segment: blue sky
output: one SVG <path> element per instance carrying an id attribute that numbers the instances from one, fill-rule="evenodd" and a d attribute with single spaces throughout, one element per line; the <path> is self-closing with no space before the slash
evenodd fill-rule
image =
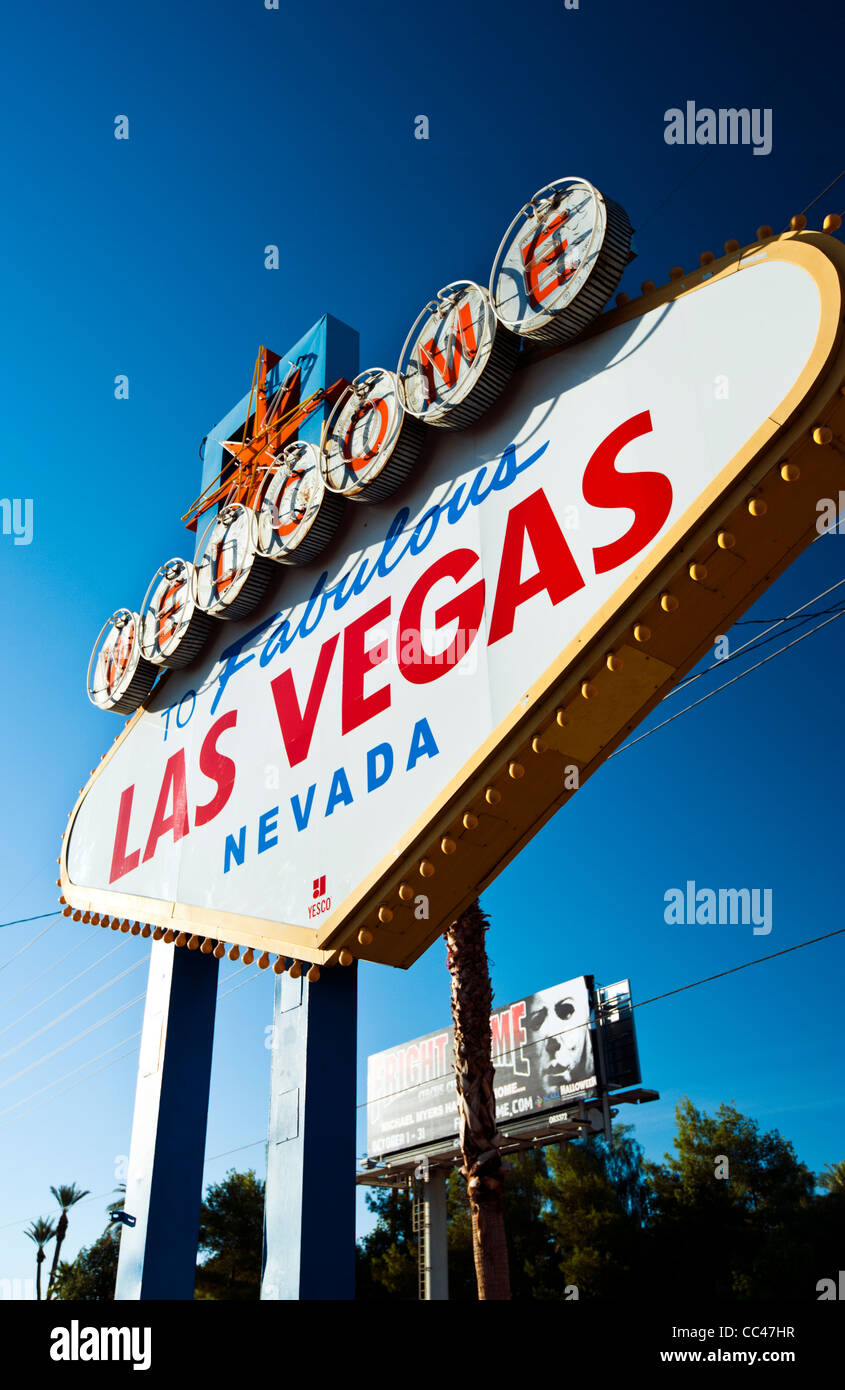
<path id="1" fill-rule="evenodd" d="M 631 293 L 733 237 L 747 243 L 761 222 L 782 230 L 842 169 L 841 102 L 825 61 L 836 43 L 830 11 L 741 4 L 728 14 L 585 1 L 526 12 L 505 4 L 347 7 L 333 3 L 268 11 L 260 0 L 111 7 L 48 3 L 6 17 L 5 179 L 2 496 L 33 498 L 36 531 L 29 547 L 0 536 L 0 619 L 5 656 L 0 922 L 52 910 L 59 838 L 76 794 L 120 725 L 88 704 L 83 683 L 90 647 L 107 611 L 141 593 L 162 557 L 186 549 L 179 517 L 199 489 L 198 441 L 245 391 L 259 342 L 284 350 L 327 310 L 360 330 L 362 364 L 394 362 L 411 321 L 435 288 L 461 276 L 485 280 L 499 239 L 518 206 L 550 178 L 581 173 L 628 209 L 639 253 L 621 286 Z M 842 817 L 838 771 L 842 628 L 838 622 L 609 762 L 486 893 L 495 996 L 502 1002 L 585 971 L 606 982 L 628 975 L 640 1000 L 838 928 Z M 49 1185 L 75 1180 L 94 1194 L 73 1216 L 66 1252 L 96 1237 L 129 1140 L 136 1063 L 128 1039 L 141 1027 L 140 1001 L 77 1042 L 72 1039 L 143 992 L 145 944 L 58 922 L 5 927 L 0 934 L 0 1210 L 0 1279 L 30 1277 L 34 1261 L 22 1225 L 50 1209 Z M 637 1116 L 637 1135 L 652 1157 L 668 1148 L 679 1095 L 711 1109 L 724 1099 L 784 1133 L 814 1170 L 845 1156 L 845 1115 L 839 1085 L 842 1027 L 825 985 L 842 970 L 841 936 L 637 1011 L 644 1082 L 663 1098 Z M 256 974 L 220 1005 L 205 1177 L 217 1180 L 230 1165 L 263 1167 L 272 981 Z M 448 1022 L 448 980 L 439 944 L 406 973 L 361 969 L 359 1051 L 363 1089 L 365 1055 Z M 740 927 L 667 927 L 662 894 L 686 881 L 772 887 L 775 925 L 767 938 Z M 663 111 L 685 104 L 771 108 L 773 149 L 667 146 Z M 816 542 L 748 616 L 781 617 L 845 575 L 845 537 Z M 139 967 L 36 1039 L 31 1035 L 123 970 Z M 845 179 L 809 211 L 810 226 L 845 205 Z M 91 964 L 90 973 L 24 1019 L 22 1015 Z M 281 270 L 264 269 L 264 246 L 280 246 Z M 129 116 L 130 140 L 112 138 L 116 115 Z M 114 400 L 116 375 L 129 375 L 130 400 Z M 429 116 L 430 139 L 413 139 L 416 115 Z M 726 677 L 719 672 L 694 686 L 696 695 Z M 650 722 L 687 703 L 677 694 Z"/>

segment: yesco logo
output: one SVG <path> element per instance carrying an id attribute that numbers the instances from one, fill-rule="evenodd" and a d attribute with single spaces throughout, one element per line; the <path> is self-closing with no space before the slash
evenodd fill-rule
<path id="1" fill-rule="evenodd" d="M 131 1362 L 134 1370 L 148 1370 L 151 1364 L 151 1329 L 147 1327 L 106 1327 L 80 1326 L 79 1321 L 74 1319 L 68 1327 L 54 1327 L 51 1333 L 50 1357 L 55 1361 L 120 1361 Z"/>

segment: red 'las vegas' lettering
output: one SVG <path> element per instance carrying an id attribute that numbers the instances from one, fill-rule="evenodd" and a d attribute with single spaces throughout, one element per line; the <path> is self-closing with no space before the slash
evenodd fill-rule
<path id="1" fill-rule="evenodd" d="M 647 409 L 623 422 L 596 449 L 589 461 L 583 478 L 582 489 L 586 503 L 599 508 L 628 508 L 634 512 L 634 520 L 628 531 L 615 542 L 594 549 L 593 555 L 596 574 L 603 574 L 627 562 L 646 546 L 659 532 L 670 512 L 673 496 L 671 482 L 665 475 L 657 472 L 619 473 L 614 463 L 622 448 L 634 439 L 651 432 L 653 428 L 650 413 Z"/>
<path id="2" fill-rule="evenodd" d="M 517 608 L 544 589 L 555 606 L 584 586 L 584 582 L 545 493 L 539 489 L 509 512 L 488 639 L 489 646 L 512 632 Z M 530 542 L 538 568 L 536 573 L 524 581 L 520 579 L 523 563 L 524 543 L 526 536 Z"/>
<path id="3" fill-rule="evenodd" d="M 143 856 L 144 863 L 154 857 L 161 838 L 171 832 L 174 843 L 190 833 L 185 752 L 183 748 L 170 757 L 166 764 Z M 194 825 L 201 826 L 215 818 L 226 806 L 234 790 L 236 770 L 234 761 L 217 750 L 217 743 L 222 734 L 237 724 L 237 711 L 230 711 L 218 719 L 205 735 L 199 754 L 199 771 L 218 786 L 212 800 L 196 807 Z M 113 883 L 138 867 L 141 857 L 140 849 L 128 850 L 135 784 L 123 790 L 120 798 L 109 882 Z"/>

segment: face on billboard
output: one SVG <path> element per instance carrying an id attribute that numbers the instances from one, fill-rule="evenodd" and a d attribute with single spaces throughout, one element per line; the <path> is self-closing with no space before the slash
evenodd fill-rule
<path id="1" fill-rule="evenodd" d="M 561 1088 L 593 1077 L 595 1072 L 589 1027 L 590 1003 L 586 981 L 582 978 L 541 991 L 527 999 L 523 1025 L 528 1040 L 524 1050 L 531 1061 L 532 1075 L 540 1080 L 544 1096 L 561 1094 Z"/>
<path id="2" fill-rule="evenodd" d="M 595 1090 L 595 1069 L 589 1023 L 591 1000 L 588 978 L 578 977 L 494 1010 L 491 1016 L 491 1047 L 498 1123 L 504 1127 L 554 1113 Z M 458 1126 L 454 1071 L 454 1029 L 450 1027 L 368 1057 L 367 1075 L 367 1153 L 374 1158 L 455 1136 Z"/>

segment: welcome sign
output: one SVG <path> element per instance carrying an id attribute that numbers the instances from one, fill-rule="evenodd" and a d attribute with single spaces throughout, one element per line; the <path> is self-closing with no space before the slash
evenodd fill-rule
<path id="1" fill-rule="evenodd" d="M 77 802 L 63 843 L 61 883 L 70 910 L 116 914 L 189 935 L 322 964 L 355 956 L 407 967 L 503 866 L 812 537 L 819 497 L 838 496 L 842 458 L 830 445 L 831 428 L 841 428 L 843 250 L 830 237 L 802 232 L 736 252 L 606 317 L 591 335 L 520 366 L 493 406 L 467 429 L 428 431 L 409 481 L 389 499 L 350 506 L 333 542 L 314 562 L 285 570 L 283 584 L 246 618 L 217 625 L 198 663 L 170 673 L 128 725 Z"/>

